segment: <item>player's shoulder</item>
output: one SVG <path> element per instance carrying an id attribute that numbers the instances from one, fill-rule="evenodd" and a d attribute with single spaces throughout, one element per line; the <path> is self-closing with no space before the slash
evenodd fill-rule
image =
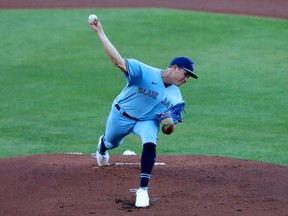
<path id="1" fill-rule="evenodd" d="M 160 71 L 159 70 L 159 69 L 147 64 L 140 61 L 136 59 L 124 59 L 126 60 L 126 64 L 128 67 L 128 69 L 132 70 L 136 70 L 144 72 Z"/>
<path id="2" fill-rule="evenodd" d="M 130 58 L 126 58 L 126 60 L 125 58 L 126 64 L 133 65 L 140 65 L 145 64 L 140 61 L 136 59 Z"/>

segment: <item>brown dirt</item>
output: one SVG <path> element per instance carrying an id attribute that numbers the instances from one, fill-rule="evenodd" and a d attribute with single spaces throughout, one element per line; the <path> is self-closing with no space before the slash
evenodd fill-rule
<path id="1" fill-rule="evenodd" d="M 197 156 L 158 156 L 157 162 L 166 162 L 166 166 L 155 166 L 150 184 L 150 192 L 151 205 L 146 209 L 138 209 L 134 207 L 135 196 L 128 189 L 138 187 L 140 170 L 140 165 L 126 166 L 119 166 L 113 165 L 103 168 L 95 167 L 95 160 L 88 155 L 77 155 L 52 154 L 48 155 L 38 155 L 23 157 L 0 159 L 0 216 L 69 215 L 69 216 L 102 215 L 159 215 L 204 216 L 208 215 L 219 216 L 227 215 L 232 216 L 288 216 L 288 167 L 273 164 L 219 157 Z M 0 8 L 78 8 L 93 7 L 97 8 L 114 7 L 158 7 L 242 14 L 280 18 L 288 18 L 288 2 L 284 0 L 233 0 L 233 4 L 228 0 L 126 0 L 60 0 L 41 1 L 37 0 L 1 0 Z M 131 156 L 111 155 L 111 163 L 120 162 L 139 162 L 140 156 Z"/>
<path id="2" fill-rule="evenodd" d="M 76 155 L 52 154 L 50 155 L 38 155 L 4 159 L 0 159 L 1 184 L 0 189 L 1 195 L 0 216 L 45 215 L 67 215 L 71 216 L 100 215 L 190 215 L 216 215 L 274 216 L 283 216 L 288 214 L 288 167 L 265 163 L 218 157 L 198 156 L 158 156 L 157 161 L 167 163 L 163 166 L 155 166 L 149 192 L 152 205 L 146 209 L 138 209 L 134 207 L 135 197 L 129 190 L 138 187 L 140 165 L 119 166 L 112 164 L 118 162 L 139 162 L 141 156 L 132 156 L 112 155 L 110 166 L 101 168 L 95 165 L 95 159 L 88 155 Z"/>

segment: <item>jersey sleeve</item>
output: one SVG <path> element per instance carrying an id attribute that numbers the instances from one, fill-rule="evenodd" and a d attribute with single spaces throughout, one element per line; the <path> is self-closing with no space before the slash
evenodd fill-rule
<path id="1" fill-rule="evenodd" d="M 139 60 L 131 59 L 125 59 L 127 68 L 128 76 L 127 74 L 126 79 L 128 83 L 132 83 L 136 82 L 136 80 L 142 77 L 142 67 L 141 62 L 137 61 Z"/>

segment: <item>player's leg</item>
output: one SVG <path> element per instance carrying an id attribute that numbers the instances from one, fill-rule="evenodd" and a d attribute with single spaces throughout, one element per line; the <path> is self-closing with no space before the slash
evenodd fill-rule
<path id="1" fill-rule="evenodd" d="M 143 148 L 141 158 L 141 170 L 140 183 L 139 188 L 137 192 L 136 203 L 135 202 L 136 207 L 145 207 L 149 206 L 148 186 L 154 165 L 156 158 L 156 152 L 157 138 L 159 130 L 159 126 L 158 122 L 154 121 L 146 121 L 144 122 L 138 122 L 135 126 L 133 132 L 137 135 L 142 138 L 142 144 Z"/>
<path id="2" fill-rule="evenodd" d="M 127 136 L 130 132 L 131 134 L 132 129 L 135 124 L 135 121 L 128 118 L 119 113 L 119 111 L 113 106 L 107 120 L 106 124 L 105 135 L 102 135 L 99 139 L 99 140 L 96 153 L 98 165 L 100 166 L 104 166 L 108 164 L 109 158 L 108 150 L 110 150 L 118 147 L 122 142 L 125 136 Z"/>
<path id="3" fill-rule="evenodd" d="M 106 123 L 105 134 L 103 137 L 103 141 L 105 145 L 105 147 L 109 150 L 116 148 L 122 143 L 125 136 L 132 132 L 133 128 L 136 123 L 136 121 L 128 118 L 122 115 L 115 107 L 116 106 L 112 106 L 112 108 Z"/>
<path id="4" fill-rule="evenodd" d="M 148 142 L 143 145 L 142 153 L 141 158 L 141 173 L 140 184 L 140 188 L 147 191 L 149 182 L 152 172 L 152 168 L 153 169 L 156 158 L 156 144 L 154 143 Z"/>

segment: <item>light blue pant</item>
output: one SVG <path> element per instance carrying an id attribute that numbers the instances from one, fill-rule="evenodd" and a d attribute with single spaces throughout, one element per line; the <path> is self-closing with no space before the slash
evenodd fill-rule
<path id="1" fill-rule="evenodd" d="M 132 132 L 136 135 L 141 138 L 142 145 L 148 142 L 152 143 L 157 144 L 159 129 L 159 124 L 157 120 L 137 121 L 126 117 L 121 114 L 119 110 L 117 110 L 113 104 L 110 113 L 107 120 L 105 133 L 104 140 L 105 145 L 108 149 L 112 149 L 118 147 L 123 141 L 126 136 Z"/>

